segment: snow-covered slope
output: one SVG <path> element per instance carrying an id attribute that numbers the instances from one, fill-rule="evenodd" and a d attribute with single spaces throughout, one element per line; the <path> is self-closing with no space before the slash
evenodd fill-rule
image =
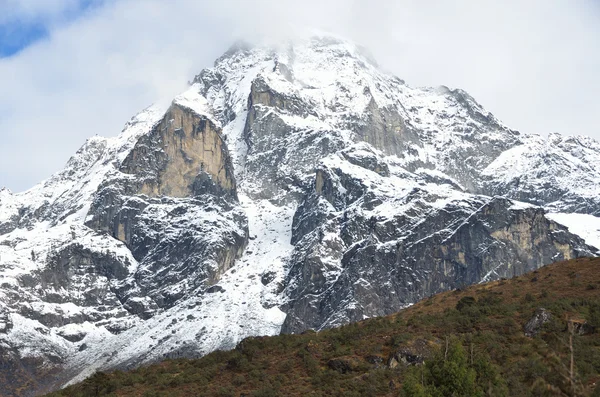
<path id="1" fill-rule="evenodd" d="M 600 143 L 591 138 L 583 136 L 574 136 L 564 137 L 553 132 L 547 139 L 537 136 L 529 136 L 522 144 L 504 152 L 493 161 L 482 173 L 484 190 L 488 193 L 501 194 L 545 206 L 553 211 L 576 212 L 600 215 Z"/>
<path id="2" fill-rule="evenodd" d="M 84 378 L 97 369 L 125 368 L 169 357 L 201 355 L 216 349 L 231 348 L 244 337 L 324 328 L 395 311 L 433 293 L 466 284 L 515 275 L 557 260 L 596 253 L 600 232 L 577 223 L 598 220 L 600 144 L 588 138 L 541 137 L 519 133 L 506 127 L 465 92 L 446 88 L 414 88 L 380 70 L 363 48 L 331 36 L 318 36 L 272 48 L 236 45 L 194 79 L 192 85 L 166 108 L 149 107 L 131 120 L 117 139 L 91 138 L 55 176 L 22 194 L 0 189 L 0 358 L 11 369 L 0 381 L 0 393 L 7 393 L 30 381 L 30 392 L 46 390 Z"/>

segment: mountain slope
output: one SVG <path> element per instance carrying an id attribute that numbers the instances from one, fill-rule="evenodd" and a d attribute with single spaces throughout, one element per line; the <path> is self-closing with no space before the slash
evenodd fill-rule
<path id="1" fill-rule="evenodd" d="M 559 260 L 596 255 L 599 231 L 577 227 L 579 217 L 597 221 L 596 199 L 599 145 L 591 139 L 551 137 L 548 141 L 509 129 L 462 90 L 414 88 L 380 70 L 363 48 L 331 36 L 320 36 L 272 48 L 236 45 L 194 79 L 189 88 L 165 108 L 150 107 L 133 118 L 118 138 L 90 138 L 57 175 L 24 193 L 0 192 L 0 318 L 5 318 L 0 336 L 0 355 L 15 378 L 0 393 L 26 395 L 83 379 L 98 369 L 128 368 L 170 357 L 194 357 L 233 347 L 245 337 L 326 328 L 396 311 L 434 293 L 465 285 L 516 275 Z M 571 182 L 568 173 L 581 176 L 579 185 Z M 545 151 L 521 149 L 543 146 Z"/>
<path id="2" fill-rule="evenodd" d="M 429 368 L 451 360 L 453 343 L 463 350 L 463 367 L 477 374 L 472 395 L 523 396 L 546 395 L 573 395 L 567 369 L 569 358 L 567 321 L 575 318 L 578 327 L 574 337 L 574 357 L 576 377 L 576 395 L 590 395 L 600 377 L 600 334 L 597 330 L 600 325 L 600 260 L 586 258 L 552 264 L 524 276 L 472 286 L 432 296 L 392 316 L 371 319 L 324 331 L 264 338 L 250 338 L 243 341 L 233 351 L 213 353 L 199 360 L 172 360 L 130 372 L 100 373 L 80 384 L 52 394 L 52 396 L 86 396 L 98 389 L 100 395 L 135 396 L 139 395 L 258 396 L 334 395 L 347 396 L 374 395 L 389 396 L 412 395 L 422 382 L 440 391 L 442 384 L 433 385 Z M 550 320 L 536 328 L 536 336 L 526 336 L 527 325 L 542 308 Z M 455 372 L 461 361 L 452 361 Z M 414 388 L 414 376 L 418 379 Z"/>

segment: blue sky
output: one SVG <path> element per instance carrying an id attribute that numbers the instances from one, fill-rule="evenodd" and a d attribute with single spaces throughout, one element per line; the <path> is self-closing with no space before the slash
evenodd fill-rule
<path id="1" fill-rule="evenodd" d="M 14 55 L 31 44 L 48 36 L 48 32 L 47 27 L 40 23 L 25 22 L 17 20 L 0 25 L 0 57 L 6 57 Z"/>
<path id="2" fill-rule="evenodd" d="M 46 12 L 32 13 L 19 12 L 14 3 L 0 0 L 0 14 L 8 16 L 0 21 L 0 58 L 4 58 L 16 55 L 21 51 L 31 45 L 37 42 L 48 38 L 52 29 L 63 24 L 67 24 L 75 20 L 83 15 L 92 8 L 99 7 L 104 4 L 104 0 L 77 0 L 63 3 L 56 8 L 46 9 Z M 55 0 L 44 0 L 48 2 L 52 2 Z M 21 0 L 26 2 L 29 0 Z"/>

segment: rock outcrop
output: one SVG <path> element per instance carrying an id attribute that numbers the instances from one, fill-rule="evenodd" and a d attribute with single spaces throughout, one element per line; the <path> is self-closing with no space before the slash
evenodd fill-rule
<path id="1" fill-rule="evenodd" d="M 496 278 L 510 277 L 534 270 L 546 263 L 587 255 L 590 251 L 584 241 L 573 236 L 562 226 L 544 217 L 544 210 L 538 207 L 517 207 L 509 198 L 474 196 L 457 192 L 449 186 L 440 189 L 440 185 L 427 183 L 414 176 L 402 175 L 402 182 L 394 182 L 395 176 L 404 172 L 389 165 L 391 176 L 386 177 L 377 172 L 346 163 L 342 155 L 328 159 L 316 173 L 314 191 L 308 194 L 295 215 L 292 240 L 296 246 L 287 280 L 289 301 L 286 307 L 287 316 L 283 332 L 297 332 L 307 328 L 320 329 L 373 316 L 390 314 L 410 303 L 445 290 Z"/>
<path id="2" fill-rule="evenodd" d="M 541 330 L 544 324 L 548 323 L 551 320 L 552 316 L 550 312 L 543 308 L 538 308 L 535 312 L 531 319 L 526 323 L 524 327 L 524 331 L 525 335 L 529 337 L 533 337 L 537 335 Z"/>
<path id="3" fill-rule="evenodd" d="M 222 137 L 220 128 L 210 119 L 180 105 L 174 103 L 167 111 L 160 123 L 155 126 L 151 132 L 140 139 L 121 165 L 121 172 L 134 175 L 139 186 L 137 193 L 152 197 L 192 197 L 208 193 L 219 196 L 228 195 L 236 197 L 234 173 L 227 146 Z"/>

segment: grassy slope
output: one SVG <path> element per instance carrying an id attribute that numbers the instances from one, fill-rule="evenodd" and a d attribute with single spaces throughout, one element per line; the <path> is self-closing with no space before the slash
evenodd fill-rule
<path id="1" fill-rule="evenodd" d="M 537 271 L 517 278 L 473 286 L 436 295 L 392 316 L 371 319 L 339 328 L 321 332 L 245 339 L 234 351 L 215 352 L 199 360 L 173 360 L 127 372 L 99 373 L 82 383 L 55 393 L 51 396 L 86 396 L 103 395 L 126 396 L 325 396 L 403 395 L 402 385 L 408 377 L 418 375 L 419 367 L 399 365 L 391 369 L 387 365 L 392 354 L 403 348 L 428 358 L 440 356 L 449 338 L 464 346 L 471 363 L 478 360 L 493 363 L 493 368 L 503 380 L 504 393 L 512 396 L 573 394 L 565 376 L 569 360 L 567 319 L 578 318 L 600 327 L 600 259 L 584 258 L 550 265 Z M 600 379 L 600 332 L 574 336 L 577 395 L 593 394 L 594 383 Z M 523 332 L 523 326 L 541 306 L 552 312 L 553 318 L 535 338 L 527 338 Z M 464 297 L 474 297 L 476 302 L 457 310 L 457 303 Z M 501 395 L 501 390 L 487 389 L 486 393 Z"/>

